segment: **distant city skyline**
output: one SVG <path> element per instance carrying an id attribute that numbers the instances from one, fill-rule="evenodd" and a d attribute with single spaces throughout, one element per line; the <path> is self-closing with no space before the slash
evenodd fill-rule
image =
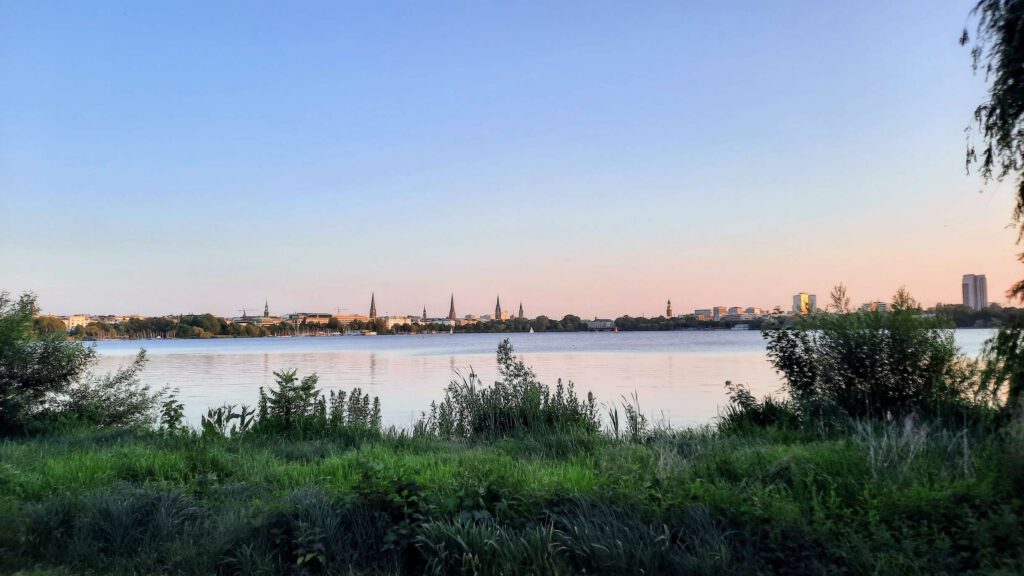
<path id="1" fill-rule="evenodd" d="M 299 11 L 258 3 L 8 3 L 0 20 L 0 67 L 7 82 L 0 98 L 0 290 L 37 292 L 44 312 L 160 315 L 198 311 L 233 316 L 241 309 L 318 310 L 366 313 L 366 295 L 376 292 L 380 315 L 447 310 L 452 290 L 460 312 L 489 313 L 499 292 L 511 312 L 522 299 L 530 315 L 657 316 L 669 298 L 677 312 L 717 306 L 791 307 L 791 295 L 803 290 L 825 299 L 834 283 L 844 282 L 854 303 L 885 301 L 902 285 L 924 304 L 961 302 L 958 280 L 965 271 L 985 271 L 990 301 L 1005 303 L 1004 291 L 1024 275 L 1010 222 L 1013 183 L 982 188 L 978 175 L 964 173 L 964 130 L 984 92 L 984 79 L 971 73 L 969 51 L 956 43 L 972 3 L 869 0 L 861 3 L 655 4 L 474 4 L 443 8 L 417 3 L 349 5 L 314 1 Z"/>
<path id="2" fill-rule="evenodd" d="M 776 304 L 769 306 L 724 305 L 720 304 L 707 308 L 673 309 L 671 298 L 667 299 L 665 309 L 660 313 L 619 313 L 603 314 L 610 317 L 627 316 L 649 317 L 694 315 L 701 319 L 718 320 L 728 316 L 735 320 L 771 312 L 774 308 L 786 312 L 803 314 L 820 310 L 815 293 L 801 292 L 791 296 L 791 307 Z M 365 314 L 354 308 L 338 306 L 327 308 L 304 306 L 292 309 L 288 313 L 300 311 L 349 316 L 362 316 L 370 319 L 390 316 L 415 317 L 428 317 L 425 305 L 421 314 L 405 311 L 377 312 L 376 292 L 371 292 L 369 306 Z M 985 274 L 963 274 L 961 280 L 962 304 L 976 310 L 988 306 L 987 283 Z M 516 317 L 525 317 L 523 303 L 520 299 L 517 315 L 501 308 L 500 293 L 495 300 L 494 313 L 468 312 L 460 315 L 456 313 L 455 293 L 449 293 L 449 313 L 444 316 L 430 316 L 435 319 L 487 318 L 510 319 Z M 74 312 L 59 312 L 43 309 L 42 314 L 56 316 L 99 315 L 111 312 L 115 315 L 131 315 L 156 316 L 209 313 L 228 318 L 240 315 L 234 314 L 222 314 L 209 310 L 196 310 L 169 312 L 161 314 L 141 314 L 136 312 L 112 311 L 99 312 L 82 310 Z M 877 299 L 851 300 L 851 305 L 854 309 L 867 310 L 884 309 L 888 306 L 889 298 Z M 571 311 L 560 314 L 536 314 L 558 319 L 566 314 L 576 314 L 583 318 L 599 318 L 601 314 L 591 315 Z M 265 298 L 263 306 L 262 317 L 270 316 L 270 298 Z M 247 312 L 252 307 L 243 307 L 236 310 L 242 317 L 255 315 Z M 940 304 L 955 304 L 951 302 L 938 301 L 931 305 L 921 302 L 926 308 Z"/>

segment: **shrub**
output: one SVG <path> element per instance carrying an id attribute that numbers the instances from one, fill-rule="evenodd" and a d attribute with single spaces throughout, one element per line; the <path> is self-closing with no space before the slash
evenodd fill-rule
<path id="1" fill-rule="evenodd" d="M 261 387 L 258 407 L 256 414 L 255 430 L 276 432 L 297 432 L 301 434 L 324 435 L 329 433 L 348 432 L 378 435 L 381 430 L 381 413 L 379 397 L 370 397 L 357 387 L 348 393 L 331 391 L 329 397 L 325 398 L 317 387 L 318 378 L 315 373 L 299 379 L 295 370 L 275 372 L 277 388 L 266 391 Z M 221 419 L 225 428 L 232 418 L 232 406 L 227 408 Z M 212 432 L 217 427 L 215 418 L 217 414 L 211 412 Z M 241 425 L 245 423 L 245 406 L 239 416 Z M 245 431 L 245 426 L 238 431 Z"/>
<path id="2" fill-rule="evenodd" d="M 719 417 L 719 428 L 724 431 L 737 432 L 758 430 L 769 427 L 788 428 L 795 428 L 799 426 L 800 420 L 797 408 L 793 402 L 783 399 L 779 399 L 769 395 L 758 401 L 744 385 L 726 381 L 725 386 L 728 392 L 729 402 Z"/>
<path id="3" fill-rule="evenodd" d="M 165 391 L 152 391 L 149 386 L 141 383 L 137 377 L 145 366 L 146 358 L 144 349 L 140 351 L 133 362 L 127 367 L 100 377 L 89 377 L 73 384 L 64 395 L 56 401 L 56 410 L 59 417 L 69 418 L 82 423 L 104 427 L 121 427 L 151 423 L 155 416 L 155 410 Z"/>
<path id="4" fill-rule="evenodd" d="M 498 347 L 497 358 L 500 380 L 486 388 L 473 372 L 459 381 L 452 381 L 447 388 L 444 400 L 439 404 L 432 404 L 430 416 L 425 415 L 416 426 L 418 433 L 431 433 L 448 438 L 498 437 L 524 432 L 559 430 L 564 431 L 574 430 L 597 433 L 600 428 L 595 399 L 589 392 L 586 401 L 578 397 L 571 382 L 565 385 L 559 380 L 553 393 L 548 386 L 538 381 L 533 371 L 513 354 L 514 350 L 509 340 L 505 339 Z"/>
<path id="5" fill-rule="evenodd" d="M 978 392 L 981 400 L 987 404 L 1000 408 L 1004 413 L 1024 415 L 1024 323 L 1016 322 L 1008 326 L 1002 328 L 990 339 L 986 342 L 982 352 L 983 364 Z"/>
<path id="6" fill-rule="evenodd" d="M 891 312 L 815 314 L 791 328 L 764 330 L 770 363 L 785 377 L 785 389 L 806 415 L 815 414 L 826 417 L 896 417 L 910 413 L 938 414 L 949 408 L 964 406 L 972 375 L 972 366 L 958 355 L 952 332 L 943 319 L 924 317 L 917 308 L 897 301 Z"/>
<path id="7" fill-rule="evenodd" d="M 43 335 L 36 331 L 33 316 L 36 309 L 35 296 L 29 293 L 21 296 L 15 303 L 6 292 L 0 292 L 0 434 L 9 434 L 49 425 L 56 421 L 74 420 L 97 426 L 125 426 L 143 422 L 150 418 L 160 396 L 139 382 L 137 377 L 146 362 L 143 350 L 129 367 L 101 377 L 90 377 L 87 373 L 96 360 L 95 350 L 76 342 L 66 340 L 63 333 L 51 331 Z"/>

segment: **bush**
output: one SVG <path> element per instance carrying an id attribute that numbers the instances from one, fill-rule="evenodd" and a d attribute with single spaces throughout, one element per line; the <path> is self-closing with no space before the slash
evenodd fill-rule
<path id="1" fill-rule="evenodd" d="M 719 418 L 719 428 L 724 431 L 739 432 L 757 430 L 770 427 L 774 427 L 786 429 L 799 427 L 800 417 L 797 408 L 793 402 L 783 399 L 778 399 L 768 395 L 759 402 L 744 385 L 727 381 L 725 385 L 729 396 L 729 403 Z"/>
<path id="2" fill-rule="evenodd" d="M 600 428 L 595 399 L 589 392 L 586 401 L 578 397 L 571 382 L 566 386 L 559 380 L 554 391 L 536 379 L 535 373 L 513 354 L 514 350 L 509 340 L 505 339 L 498 347 L 497 356 L 500 379 L 490 387 L 483 387 L 479 378 L 473 373 L 459 381 L 450 382 L 442 404 L 432 404 L 430 416 L 425 415 L 415 427 L 418 432 L 435 434 L 447 438 L 499 437 L 523 432 L 546 431 L 582 431 L 596 434 Z"/>
<path id="3" fill-rule="evenodd" d="M 916 307 L 895 305 L 892 312 L 816 314 L 798 323 L 795 328 L 764 330 L 770 363 L 785 377 L 785 390 L 806 416 L 869 418 L 897 417 L 911 413 L 935 415 L 965 405 L 973 373 L 971 364 L 960 357 L 950 329 L 942 319 L 924 317 Z"/>
<path id="4" fill-rule="evenodd" d="M 1007 415 L 1024 415 L 1024 323 L 1019 321 L 1000 329 L 986 344 L 982 354 L 983 362 L 979 390 L 979 399 L 987 404 L 998 408 Z"/>
<path id="5" fill-rule="evenodd" d="M 155 416 L 155 409 L 163 395 L 163 391 L 152 392 L 150 388 L 139 381 L 138 376 L 146 364 L 145 350 L 141 350 L 130 365 L 113 373 L 98 377 L 91 377 L 74 384 L 69 388 L 65 396 L 57 401 L 57 415 L 78 422 L 101 427 L 120 427 L 153 423 Z"/>
<path id="6" fill-rule="evenodd" d="M 24 294 L 15 303 L 5 291 L 0 293 L 0 434 L 9 434 L 52 425 L 56 421 L 78 421 L 97 426 L 125 426 L 145 421 L 150 417 L 159 397 L 138 381 L 137 377 L 146 362 L 143 350 L 129 367 L 99 378 L 89 376 L 88 371 L 96 359 L 95 350 L 79 343 L 66 340 L 63 333 L 51 331 L 45 334 L 37 333 L 33 316 L 37 308 L 34 294 Z"/>
<path id="7" fill-rule="evenodd" d="M 325 398 L 317 387 L 318 378 L 315 373 L 299 379 L 295 370 L 275 372 L 277 388 L 266 391 L 260 387 L 260 398 L 253 429 L 257 431 L 284 432 L 296 432 L 302 435 L 322 435 L 340 432 L 379 435 L 381 431 L 381 413 L 379 397 L 372 398 L 357 387 L 348 393 L 331 391 L 329 397 Z M 249 428 L 245 424 L 246 407 L 242 406 L 242 412 L 234 415 L 232 405 L 221 409 L 225 414 L 211 413 L 209 419 L 212 425 L 209 429 L 222 428 L 221 436 L 232 419 L 239 418 L 242 432 Z M 217 416 L 222 416 L 223 427 L 217 424 Z"/>

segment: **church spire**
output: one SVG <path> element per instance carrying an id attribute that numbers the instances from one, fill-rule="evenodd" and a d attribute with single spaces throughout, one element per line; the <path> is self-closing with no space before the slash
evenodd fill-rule
<path id="1" fill-rule="evenodd" d="M 495 315 L 495 319 L 497 320 L 501 320 L 502 311 L 501 310 L 500 299 L 500 295 L 498 295 L 496 302 Z"/>
<path id="2" fill-rule="evenodd" d="M 375 294 L 371 293 L 371 301 L 369 315 L 369 319 L 376 319 L 377 313 L 375 303 Z"/>
<path id="3" fill-rule="evenodd" d="M 453 321 L 453 323 L 456 319 L 456 313 L 454 305 L 454 296 L 452 293 L 451 298 L 450 308 L 449 315 L 449 320 Z"/>
<path id="4" fill-rule="evenodd" d="M 263 317 L 265 318 L 269 317 L 269 311 L 268 300 L 265 300 L 265 305 L 263 313 Z"/>
<path id="5" fill-rule="evenodd" d="M 671 318 L 673 317 L 671 300 L 670 299 L 667 301 L 666 316 L 667 318 Z"/>
<path id="6" fill-rule="evenodd" d="M 518 314 L 518 318 L 522 319 L 523 317 L 524 319 L 524 313 L 523 309 L 522 302 L 520 302 L 519 307 Z"/>
<path id="7" fill-rule="evenodd" d="M 427 314 L 425 306 L 424 306 L 422 314 L 422 319 L 425 321 L 427 318 Z"/>

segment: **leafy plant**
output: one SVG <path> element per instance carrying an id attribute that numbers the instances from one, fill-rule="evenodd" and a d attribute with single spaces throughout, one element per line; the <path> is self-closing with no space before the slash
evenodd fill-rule
<path id="1" fill-rule="evenodd" d="M 732 432 L 755 431 L 768 427 L 793 428 L 799 426 L 799 414 L 796 406 L 790 401 L 776 398 L 770 395 L 765 397 L 760 401 L 742 384 L 725 381 L 729 401 L 719 418 L 719 429 Z"/>
<path id="2" fill-rule="evenodd" d="M 429 433 L 448 438 L 496 437 L 537 430 L 575 430 L 595 434 L 599 429 L 596 400 L 589 392 L 585 401 L 576 395 L 572 381 L 565 385 L 559 379 L 553 391 L 546 385 L 538 381 L 533 371 L 514 355 L 510 340 L 506 339 L 498 346 L 497 359 L 500 379 L 489 387 L 484 386 L 474 371 L 449 384 L 443 401 L 439 404 L 432 404 L 430 415 L 424 415 L 416 427 L 417 433 Z"/>
<path id="3" fill-rule="evenodd" d="M 159 424 L 160 429 L 172 434 L 176 433 L 184 429 L 184 406 L 177 398 L 175 389 L 165 400 L 161 405 L 160 409 Z"/>
<path id="4" fill-rule="evenodd" d="M 959 356 L 951 331 L 943 319 L 924 316 L 909 295 L 902 289 L 894 299 L 891 313 L 881 311 L 813 315 L 792 327 L 764 330 L 769 361 L 785 378 L 785 388 L 804 416 L 831 419 L 842 417 L 895 417 L 914 412 L 936 414 L 965 404 L 973 375 L 973 367 Z"/>

